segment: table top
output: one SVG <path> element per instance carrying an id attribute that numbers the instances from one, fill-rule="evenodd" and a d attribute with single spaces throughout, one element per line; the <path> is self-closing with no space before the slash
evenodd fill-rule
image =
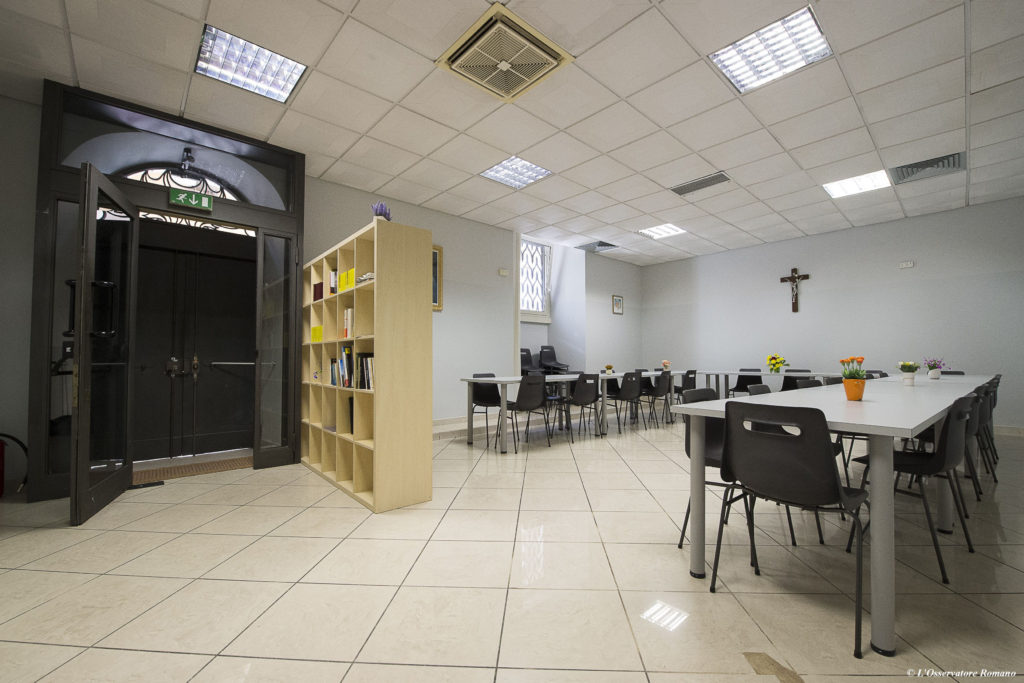
<path id="1" fill-rule="evenodd" d="M 522 375 L 516 375 L 512 376 L 488 377 L 466 377 L 460 378 L 461 382 L 488 384 L 510 384 L 519 383 L 522 379 Z M 571 374 L 556 374 L 544 375 L 546 382 L 559 382 L 574 381 L 578 379 L 579 375 L 575 373 Z M 598 374 L 600 379 L 622 379 L 627 372 L 615 372 L 610 374 L 602 372 Z M 653 378 L 659 376 L 662 370 L 644 372 L 642 376 Z M 685 375 L 686 371 L 680 370 L 671 370 L 672 376 L 678 376 Z"/>
<path id="2" fill-rule="evenodd" d="M 944 376 L 939 380 L 931 380 L 922 374 L 913 386 L 905 386 L 899 376 L 869 380 L 862 401 L 847 401 L 842 385 L 834 385 L 754 396 L 675 405 L 671 409 L 673 413 L 712 417 L 725 417 L 725 403 L 733 401 L 796 407 L 810 407 L 822 410 L 831 430 L 846 431 L 872 435 L 910 438 L 941 418 L 956 399 L 968 393 L 975 387 L 991 379 L 991 375 Z"/>
<path id="3" fill-rule="evenodd" d="M 700 370 L 696 371 L 696 375 L 741 375 L 793 377 L 801 378 L 808 377 L 835 377 L 842 376 L 842 372 L 817 372 L 813 371 L 803 372 L 796 372 L 774 373 L 767 370 L 749 371 L 733 369 L 734 370 Z"/>

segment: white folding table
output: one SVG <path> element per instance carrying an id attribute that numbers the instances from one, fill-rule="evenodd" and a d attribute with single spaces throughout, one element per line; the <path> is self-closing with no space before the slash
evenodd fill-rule
<path id="1" fill-rule="evenodd" d="M 842 373 L 834 372 L 794 372 L 774 373 L 767 370 L 750 371 L 734 370 L 697 370 L 696 375 L 705 375 L 705 387 L 711 388 L 711 378 L 714 377 L 716 394 L 720 397 L 724 396 L 720 387 L 724 386 L 728 393 L 729 375 L 752 375 L 764 377 L 778 377 L 811 378 L 840 377 Z"/>

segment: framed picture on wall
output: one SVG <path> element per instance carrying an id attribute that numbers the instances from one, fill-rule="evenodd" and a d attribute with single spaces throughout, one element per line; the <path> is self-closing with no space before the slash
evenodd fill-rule
<path id="1" fill-rule="evenodd" d="M 620 295 L 612 295 L 612 314 L 623 315 L 623 297 Z"/>
<path id="2" fill-rule="evenodd" d="M 432 245 L 432 307 L 433 311 L 441 311 L 443 308 L 443 248 L 437 245 Z"/>

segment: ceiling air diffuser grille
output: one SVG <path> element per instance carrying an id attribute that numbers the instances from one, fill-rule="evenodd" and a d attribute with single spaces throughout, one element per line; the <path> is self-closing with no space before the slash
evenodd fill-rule
<path id="1" fill-rule="evenodd" d="M 956 153 L 928 160 L 905 165 L 889 169 L 889 174 L 894 185 L 964 170 L 964 152 Z"/>
<path id="2" fill-rule="evenodd" d="M 681 196 L 701 190 L 721 183 L 727 182 L 731 179 L 723 172 L 716 172 L 716 173 L 670 188 L 670 190 Z"/>
<path id="3" fill-rule="evenodd" d="M 561 65 L 573 60 L 570 55 L 539 33 L 500 4 L 495 4 L 438 60 L 437 64 L 451 70 L 506 102 L 510 102 Z"/>
<path id="4" fill-rule="evenodd" d="M 611 249 L 617 248 L 618 246 L 604 241 L 598 241 L 596 242 L 580 245 L 577 248 L 588 252 L 597 253 Z"/>

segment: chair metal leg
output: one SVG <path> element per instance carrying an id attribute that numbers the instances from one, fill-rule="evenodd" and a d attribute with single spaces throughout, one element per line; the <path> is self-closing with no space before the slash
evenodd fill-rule
<path id="1" fill-rule="evenodd" d="M 791 545 L 795 547 L 797 546 L 794 528 L 792 520 L 791 511 L 790 507 L 787 505 L 785 507 L 787 519 L 788 524 L 790 533 L 791 541 Z"/>
<path id="2" fill-rule="evenodd" d="M 730 486 L 726 488 L 723 498 L 722 509 L 720 515 L 720 520 L 716 543 L 715 558 L 714 556 L 712 575 L 710 587 L 710 592 L 715 593 L 720 555 L 720 551 L 724 528 L 724 520 L 728 510 L 731 506 L 731 494 L 734 487 Z M 744 497 L 744 503 L 746 503 L 745 495 Z"/>
<path id="3" fill-rule="evenodd" d="M 756 547 L 754 537 L 754 506 L 757 498 L 751 494 L 750 499 L 750 504 L 747 513 L 747 523 L 751 555 L 751 560 L 755 575 L 760 575 L 759 566 L 756 551 Z"/>
<path id="4" fill-rule="evenodd" d="M 819 540 L 819 544 L 824 545 L 823 533 L 819 514 L 815 509 L 814 514 L 817 530 Z"/>
<path id="5" fill-rule="evenodd" d="M 681 549 L 683 546 L 685 536 L 690 514 L 690 503 L 688 502 L 681 530 L 679 541 L 677 547 Z"/>
<path id="6" fill-rule="evenodd" d="M 943 583 L 948 584 L 949 582 L 941 552 L 935 527 L 928 502 L 925 490 L 923 477 L 918 477 L 917 482 L 932 539 L 941 573 Z"/>
<path id="7" fill-rule="evenodd" d="M 965 519 L 965 510 L 962 499 L 962 494 L 958 494 L 957 485 L 953 480 L 955 471 L 951 470 L 946 473 L 949 486 L 960 521 L 968 547 L 969 552 L 974 553 L 974 549 L 971 537 Z"/>
<path id="8" fill-rule="evenodd" d="M 857 539 L 856 574 L 855 601 L 855 644 L 854 657 L 862 659 L 861 646 L 863 587 L 863 541 L 864 531 L 859 516 L 859 511 L 854 511 L 852 515 L 854 519 L 854 527 L 856 531 Z"/>
<path id="9" fill-rule="evenodd" d="M 982 491 L 980 483 L 980 477 L 974 460 L 969 450 L 965 446 L 965 455 L 964 460 L 966 464 L 968 471 L 975 493 L 977 502 L 980 502 L 982 498 Z"/>

